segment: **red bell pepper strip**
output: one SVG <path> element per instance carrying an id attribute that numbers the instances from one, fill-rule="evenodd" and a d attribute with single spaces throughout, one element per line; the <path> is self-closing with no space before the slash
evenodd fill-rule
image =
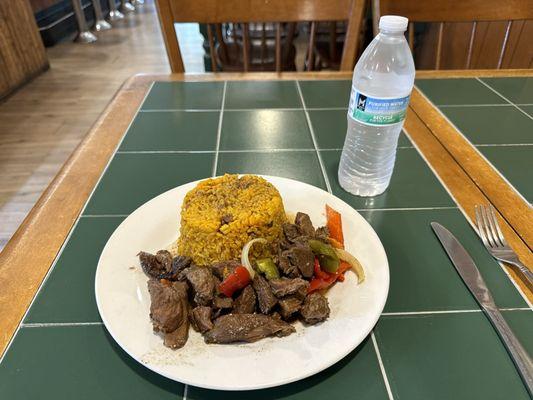
<path id="1" fill-rule="evenodd" d="M 341 214 L 326 204 L 327 227 L 329 231 L 330 236 L 336 243 L 340 244 L 341 248 L 344 248 L 344 239 L 343 235 Z"/>
<path id="2" fill-rule="evenodd" d="M 313 278 L 310 283 L 309 287 L 308 288 L 308 293 L 311 293 L 317 290 L 320 290 L 325 289 L 331 285 L 332 284 L 328 282 L 318 278 Z"/>
<path id="3" fill-rule="evenodd" d="M 234 292 L 245 287 L 249 284 L 251 280 L 250 275 L 247 269 L 243 266 L 239 266 L 235 268 L 234 272 L 225 278 L 223 282 L 219 286 L 219 291 L 228 297 L 232 297 Z"/>
<path id="4" fill-rule="evenodd" d="M 332 274 L 329 273 L 322 270 L 320 266 L 319 261 L 317 257 L 315 257 L 314 268 L 314 276 L 319 279 L 326 280 L 328 280 Z"/>
<path id="5" fill-rule="evenodd" d="M 350 264 L 342 260 L 338 269 L 335 273 L 330 273 L 326 272 L 321 269 L 317 258 L 315 258 L 314 273 L 314 278 L 312 279 L 308 288 L 308 293 L 311 293 L 317 290 L 326 289 L 338 280 L 339 281 L 344 281 L 344 273 L 351 268 Z"/>
<path id="6" fill-rule="evenodd" d="M 337 280 L 341 282 L 343 282 L 345 278 L 344 275 L 345 272 L 351 268 L 351 265 L 348 263 L 344 261 L 341 261 L 341 263 L 336 273 L 337 275 Z"/>

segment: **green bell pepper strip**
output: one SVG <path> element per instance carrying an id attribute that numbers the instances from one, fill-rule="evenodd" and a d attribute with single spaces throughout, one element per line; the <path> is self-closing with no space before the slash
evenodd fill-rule
<path id="1" fill-rule="evenodd" d="M 333 247 L 318 240 L 310 239 L 308 243 L 311 249 L 317 258 L 319 262 L 322 269 L 330 273 L 335 273 L 339 267 L 340 263 L 340 260 L 336 252 Z"/>
<path id="2" fill-rule="evenodd" d="M 271 258 L 262 258 L 264 259 L 260 259 L 256 260 L 256 263 L 259 270 L 261 272 L 265 275 L 267 279 L 275 279 L 280 277 L 279 272 L 275 264 Z"/>

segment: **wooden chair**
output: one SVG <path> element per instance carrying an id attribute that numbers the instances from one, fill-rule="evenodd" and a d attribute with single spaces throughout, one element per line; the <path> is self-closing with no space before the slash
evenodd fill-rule
<path id="1" fill-rule="evenodd" d="M 533 4 L 531 0 L 436 0 L 431 1 L 403 0 L 372 0 L 372 8 L 374 33 L 377 33 L 377 25 L 381 15 L 401 15 L 409 18 L 408 41 L 413 52 L 414 46 L 414 22 L 438 22 L 437 43 L 435 57 L 435 69 L 439 70 L 441 66 L 443 35 L 445 23 L 472 22 L 468 43 L 468 47 L 465 64 L 466 70 L 471 67 L 474 42 L 479 22 L 502 21 L 507 21 L 500 47 L 496 68 L 500 69 L 506 52 L 511 28 L 514 21 L 533 19 Z"/>
<path id="2" fill-rule="evenodd" d="M 173 73 L 184 72 L 184 68 L 174 24 L 180 22 L 194 22 L 207 24 L 210 53 L 212 60 L 216 60 L 216 53 L 214 36 L 218 34 L 218 29 L 213 29 L 212 24 L 231 23 L 241 23 L 243 28 L 242 55 L 244 72 L 248 72 L 250 68 L 250 47 L 249 24 L 267 22 L 276 23 L 275 43 L 275 71 L 280 72 L 282 68 L 282 23 L 290 22 L 311 21 L 311 32 L 309 40 L 309 57 L 313 57 L 313 52 L 317 21 L 336 21 L 347 20 L 348 24 L 345 42 L 341 59 L 340 70 L 353 70 L 361 23 L 364 11 L 365 0 L 208 0 L 156 0 L 158 12 L 171 69 Z M 212 66 L 214 72 L 216 67 L 213 61 Z"/>
<path id="3" fill-rule="evenodd" d="M 234 23 L 214 24 L 215 36 L 214 45 L 211 40 L 213 23 L 207 25 L 207 32 L 211 61 L 216 63 L 216 67 L 212 67 L 212 71 L 216 70 L 224 72 L 234 72 L 244 70 L 244 62 L 242 52 L 244 40 L 248 41 L 248 71 L 273 71 L 276 67 L 276 49 L 277 23 L 249 23 L 246 30 L 244 24 Z M 296 28 L 296 23 L 280 23 L 280 46 L 282 50 L 281 61 L 281 69 L 285 71 L 296 71 L 295 56 L 296 50 L 293 44 Z"/>

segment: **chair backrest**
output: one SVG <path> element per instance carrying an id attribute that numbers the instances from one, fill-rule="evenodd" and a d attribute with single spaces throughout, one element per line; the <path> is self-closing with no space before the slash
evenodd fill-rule
<path id="1" fill-rule="evenodd" d="M 213 0 L 156 0 L 157 8 L 172 72 L 185 72 L 176 33 L 173 23 L 186 22 L 207 23 L 209 45 L 214 68 L 214 37 L 213 30 L 218 36 L 218 29 L 214 29 L 210 25 L 230 22 L 243 24 L 243 69 L 246 73 L 249 69 L 249 47 L 248 24 L 256 22 L 276 22 L 275 54 L 276 60 L 276 71 L 281 71 L 281 23 L 288 22 L 311 21 L 310 38 L 310 53 L 313 49 L 316 21 L 333 21 L 348 20 L 348 26 L 340 66 L 340 70 L 352 70 L 357 52 L 358 38 L 366 0 Z"/>
<path id="2" fill-rule="evenodd" d="M 373 17 L 374 33 L 377 33 L 377 24 L 381 15 L 402 15 L 409 19 L 408 41 L 412 51 L 414 46 L 414 22 L 439 22 L 438 28 L 437 47 L 435 57 L 435 69 L 440 69 L 444 26 L 445 22 L 472 22 L 465 66 L 468 70 L 471 65 L 473 45 L 476 37 L 477 22 L 508 21 L 502 39 L 496 68 L 500 69 L 507 47 L 509 36 L 513 21 L 533 19 L 533 2 L 529 0 L 437 0 L 430 1 L 410 0 L 371 0 Z"/>

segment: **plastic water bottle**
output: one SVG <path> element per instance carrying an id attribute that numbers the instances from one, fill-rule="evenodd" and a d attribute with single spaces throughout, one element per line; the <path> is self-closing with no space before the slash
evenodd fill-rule
<path id="1" fill-rule="evenodd" d="M 379 33 L 364 51 L 354 70 L 348 114 L 348 127 L 338 173 L 339 183 L 346 190 L 358 196 L 373 196 L 383 193 L 389 185 L 394 166 L 398 138 L 403 125 L 411 91 L 414 83 L 415 73 L 413 58 L 404 34 L 408 24 L 408 19 L 400 16 L 382 16 L 379 22 Z"/>

